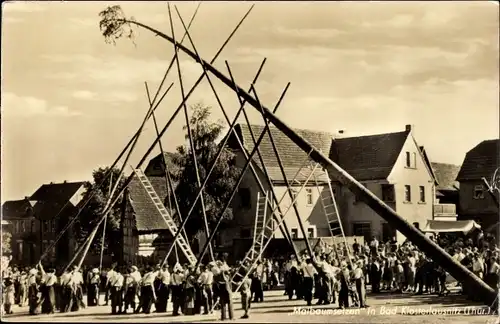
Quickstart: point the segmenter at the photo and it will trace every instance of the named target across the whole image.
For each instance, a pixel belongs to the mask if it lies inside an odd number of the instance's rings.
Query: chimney
[[[63,183],[67,183],[66,179],[65,181],[64,179]]]
[[[407,124],[405,127],[405,131],[410,132],[414,130],[414,126],[410,124]]]
[[[334,136],[334,140],[336,138],[343,138],[345,135],[345,130],[338,130]]]

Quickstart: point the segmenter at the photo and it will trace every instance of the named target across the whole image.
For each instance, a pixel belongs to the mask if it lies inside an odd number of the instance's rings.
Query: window
[[[415,168],[416,168],[416,153],[412,153],[412,164],[413,162],[412,167]]]
[[[474,199],[484,199],[484,192],[485,190],[483,185],[476,185],[474,188]]]
[[[15,220],[14,222],[13,220],[14,229],[14,233],[19,233],[20,229],[19,228],[19,221]]]
[[[251,207],[251,198],[250,189],[248,188],[240,188],[238,191],[240,198],[240,206],[243,208],[247,208],[247,209]]]
[[[385,202],[394,202],[395,200],[395,190],[394,185],[383,184],[382,187],[382,200]]]
[[[409,185],[405,185],[404,190],[405,188],[405,202],[411,202],[411,186]]]
[[[353,232],[354,236],[362,236],[366,239],[364,240],[369,240],[371,236],[371,223],[353,223]]]
[[[409,168],[411,167],[411,157],[410,152],[406,152],[406,167]]]
[[[24,220],[21,220],[20,223],[20,232],[22,233],[26,232],[26,224]]]
[[[420,201],[421,203],[425,203],[426,202],[425,195],[425,187],[423,186],[419,186],[419,193]]]
[[[291,231],[291,235],[292,239],[297,239],[298,237],[298,229],[296,228],[292,228]]]
[[[316,230],[312,227],[313,228],[308,228],[308,238],[313,238],[315,237],[314,233],[315,235],[315,231],[313,230]]]
[[[353,203],[356,204],[360,202],[359,198],[353,193]],[[361,185],[368,189],[368,184],[366,183],[361,182]]]
[[[414,152],[406,152],[406,156],[405,163],[406,168],[416,168],[416,153]]]
[[[306,190],[306,201],[308,206],[312,206],[313,204],[313,194],[312,189],[308,188]]]
[[[396,230],[392,227],[386,222],[382,222],[382,241],[385,242],[386,242],[393,239],[392,238],[396,236]]]

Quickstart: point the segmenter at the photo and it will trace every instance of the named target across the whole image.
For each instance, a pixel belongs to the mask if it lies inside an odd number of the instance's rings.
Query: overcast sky
[[[498,137],[499,116],[498,63],[498,5],[487,2],[370,3],[366,2],[340,3],[265,3],[260,1],[214,65],[227,73],[223,61],[228,59],[238,84],[247,89],[263,57],[268,60],[256,88],[266,106],[273,106],[287,82],[292,84],[278,114],[285,122],[294,127],[335,132],[341,129],[351,136],[404,130],[405,124],[414,124],[417,142],[426,147],[432,161],[460,164],[466,152],[481,141]],[[172,45],[144,30],[135,30],[135,45],[129,40],[120,40],[115,46],[106,44],[99,30],[99,12],[107,6],[105,2],[67,2],[46,3],[2,3],[2,200],[19,199],[32,194],[42,183],[90,179],[92,170],[111,163],[138,127],[147,109],[144,81],[155,90],[173,54]],[[243,3],[203,3],[191,31],[197,50],[209,61],[251,4]],[[126,15],[170,34],[167,5],[161,2],[143,3],[126,2],[121,5]],[[179,103],[180,89],[176,85],[157,112],[163,126]],[[190,104],[201,102],[214,107],[214,119],[222,116],[207,84],[193,94]],[[182,113],[164,138],[164,147],[169,150],[182,143]],[[199,77],[200,68],[183,54],[181,63],[186,89]],[[153,140],[154,127],[149,125],[130,162],[137,163]],[[230,115],[234,115],[238,107],[236,97],[217,81],[216,86]],[[197,5],[193,3],[182,3],[177,6],[186,22]],[[183,33],[182,26],[174,12],[176,36]],[[252,111],[252,122],[262,123],[262,119]],[[175,73],[171,73],[167,83],[178,81]]]

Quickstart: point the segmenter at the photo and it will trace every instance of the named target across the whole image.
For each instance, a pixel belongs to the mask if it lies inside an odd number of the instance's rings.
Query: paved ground
[[[272,322],[289,323],[295,322],[314,323],[402,323],[417,324],[450,323],[457,324],[464,323],[498,324],[498,316],[488,314],[488,309],[477,304],[473,306],[461,296],[454,295],[445,297],[384,294],[368,297],[369,309],[351,309],[341,312],[334,306],[321,306],[305,307],[305,302],[296,300],[290,301],[283,295],[283,291],[271,291],[265,293],[265,302],[252,305],[250,319],[238,319],[242,314],[240,303],[235,299],[235,322],[249,322],[268,323]],[[3,317],[2,321],[45,322],[171,322],[214,322],[221,316],[217,312],[212,315],[181,316],[175,317],[171,316],[171,307],[167,314],[142,314],[110,315],[110,307],[105,306],[89,307],[77,313],[28,316],[28,307],[14,309],[14,314]]]

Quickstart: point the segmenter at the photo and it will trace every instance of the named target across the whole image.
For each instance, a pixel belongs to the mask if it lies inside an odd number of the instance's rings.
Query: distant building
[[[449,220],[453,221],[457,219],[457,208],[459,205],[459,182],[455,180],[460,169],[460,166],[443,163],[432,163],[432,167],[436,176],[437,183],[436,190],[436,203],[434,206],[434,220]]]
[[[12,235],[12,263],[20,265],[33,265],[54,241],[58,234],[67,224],[70,218],[74,216],[78,209],[79,204],[85,191],[84,182],[65,182],[44,184],[32,195],[21,200],[7,201],[2,205],[2,214],[3,220],[11,223],[5,227]],[[70,260],[76,247],[76,243],[73,237],[71,226],[68,231],[61,237],[54,250],[50,252],[46,261],[51,261],[55,263],[64,263]]]
[[[458,220],[474,220],[486,230],[491,230],[492,226],[498,223],[499,219],[499,207],[491,196],[487,191],[483,178],[490,182],[496,169],[500,166],[500,140],[497,139],[493,140],[486,140],[478,144],[467,153],[456,179],[460,183],[459,198],[459,206],[460,204]]]

